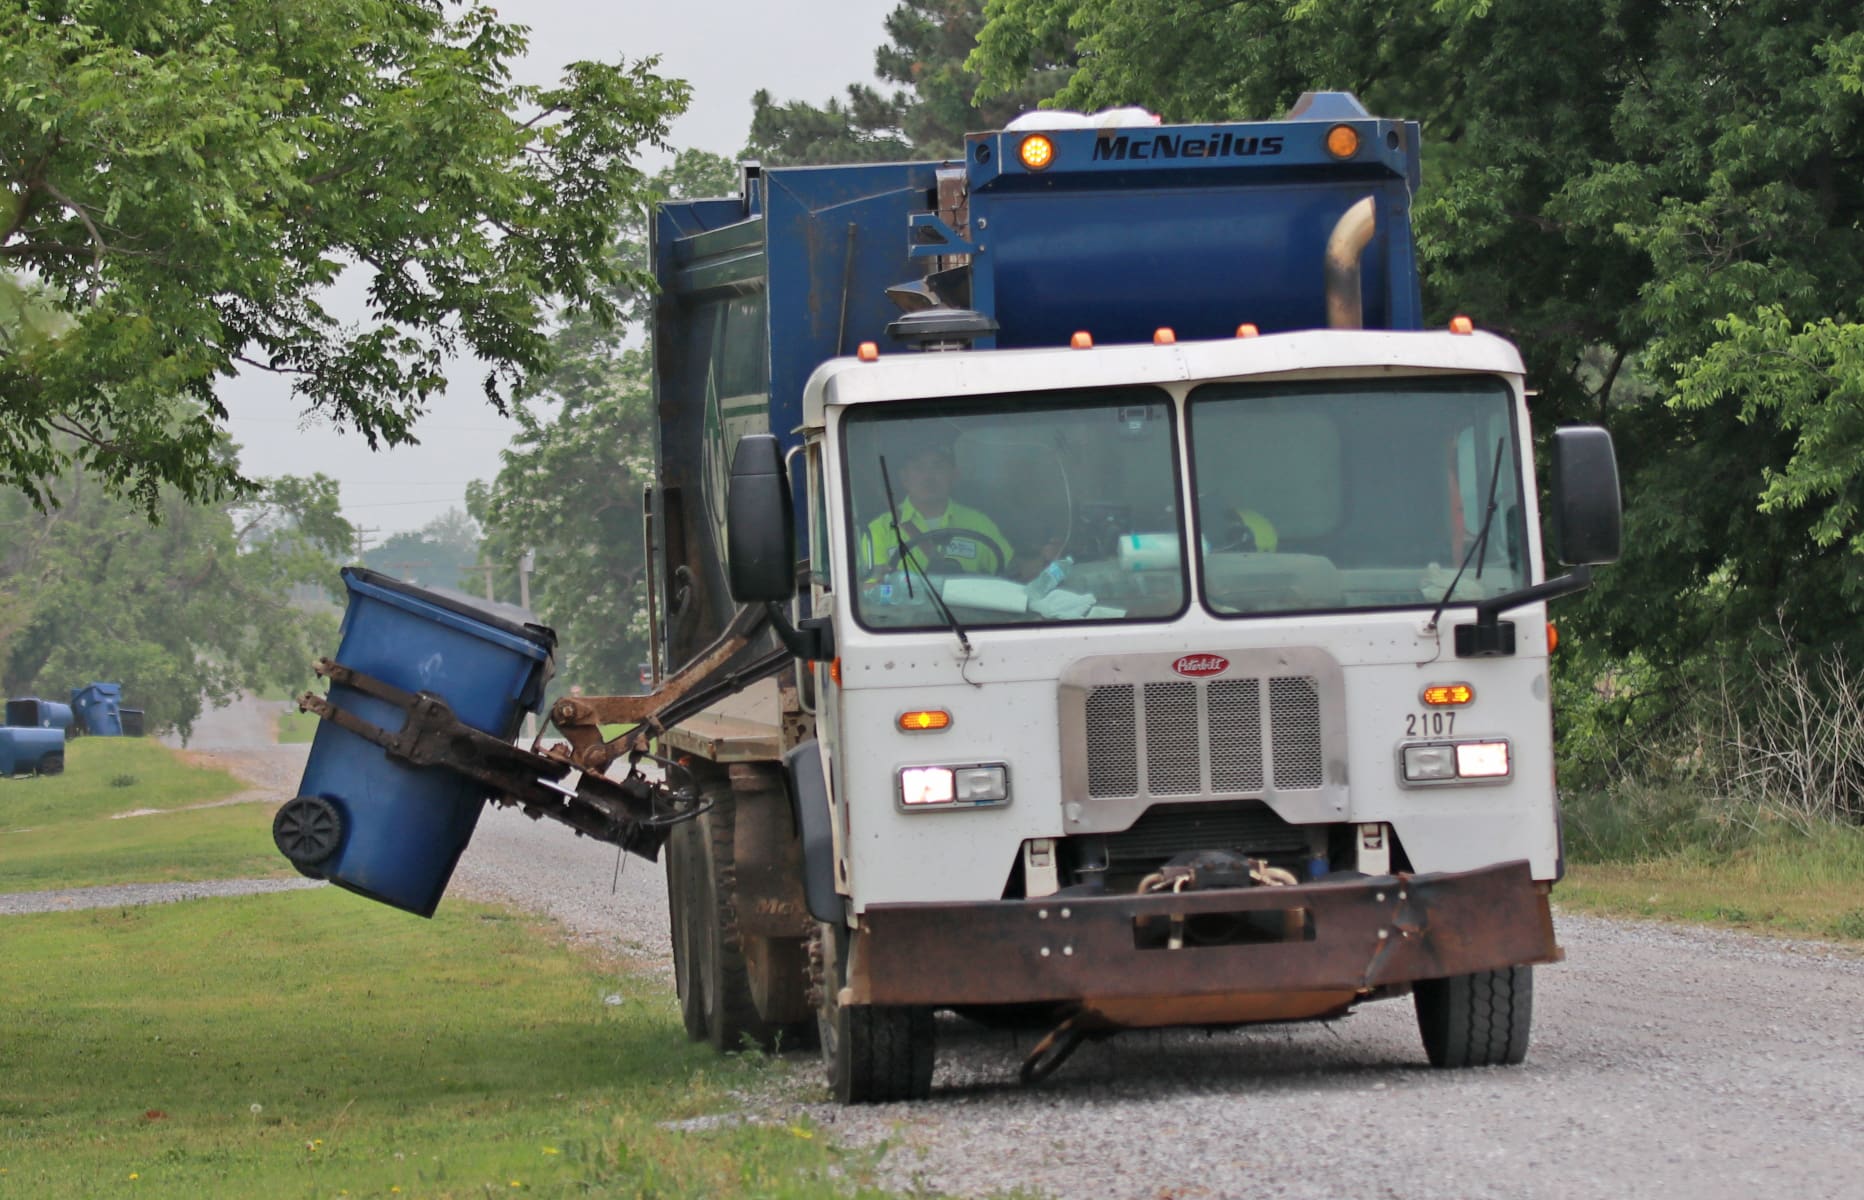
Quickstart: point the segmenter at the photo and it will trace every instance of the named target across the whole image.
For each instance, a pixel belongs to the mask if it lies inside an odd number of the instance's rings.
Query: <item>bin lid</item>
[[[352,566],[343,568],[341,574],[349,590],[421,615],[431,615],[431,610],[438,609],[528,644],[540,659],[553,653],[556,642],[555,629],[535,623],[530,612],[518,606],[476,597],[452,589],[421,586],[365,567]]]

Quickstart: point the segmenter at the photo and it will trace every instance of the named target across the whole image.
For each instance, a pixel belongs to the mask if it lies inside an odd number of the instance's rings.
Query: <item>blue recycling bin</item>
[[[291,857],[300,870],[389,905],[425,917],[431,917],[475,828],[486,798],[485,785],[440,767],[416,768],[390,760],[385,750],[325,720],[316,732],[297,797],[282,809],[274,829],[282,851],[287,849],[282,822],[300,822]],[[554,668],[555,631],[527,622],[525,611],[440,589],[425,589],[361,567],[341,572],[349,595],[335,661],[405,691],[435,693],[467,726],[508,740],[516,736],[525,711],[537,711]],[[392,733],[404,723],[403,710],[348,687],[332,684],[329,702]]]
[[[68,705],[36,697],[23,697],[8,700],[5,705],[5,725],[13,727],[29,727],[57,729],[62,732],[70,731],[73,721],[73,709]]]
[[[34,774],[49,775],[61,773],[64,768],[65,738],[61,730],[38,727],[9,727],[0,728],[0,778]]]
[[[83,688],[75,689],[71,694],[71,706],[75,712],[77,722],[84,733],[95,736],[122,736],[120,709],[122,689],[120,684],[94,682]]]

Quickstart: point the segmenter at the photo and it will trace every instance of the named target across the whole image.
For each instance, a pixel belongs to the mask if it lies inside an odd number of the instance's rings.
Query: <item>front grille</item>
[[[1270,775],[1277,790],[1313,790],[1324,784],[1319,685],[1315,676],[1299,676],[1106,685],[1089,688],[1085,703],[1088,795],[1097,798],[1160,796],[1261,794]],[[1141,788],[1138,740],[1144,730],[1144,792]]]
[[[1151,807],[1131,829],[1104,837],[1110,866],[1115,871],[1135,865],[1152,867],[1188,850],[1231,850],[1255,857],[1298,854],[1309,848],[1306,830],[1288,823],[1259,800],[1220,804],[1164,804]]]

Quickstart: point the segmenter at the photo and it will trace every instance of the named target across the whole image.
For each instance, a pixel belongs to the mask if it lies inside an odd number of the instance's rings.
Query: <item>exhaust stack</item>
[[[1328,327],[1334,329],[1363,329],[1360,259],[1375,231],[1375,207],[1373,197],[1367,196],[1356,203],[1341,216],[1329,237],[1326,249],[1324,271]]]

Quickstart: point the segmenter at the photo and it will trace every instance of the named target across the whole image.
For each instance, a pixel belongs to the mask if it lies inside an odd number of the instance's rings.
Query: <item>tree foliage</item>
[[[966,64],[984,20],[985,0],[902,0],[884,21],[888,41],[876,50],[876,75],[895,87],[889,92],[863,83],[848,86],[845,101],[832,98],[819,107],[798,100],[778,105],[765,90],[753,97],[753,118],[746,155],[771,164],[795,164],[882,161],[959,155],[965,132],[996,129],[1036,104],[1065,80],[1068,55],[1064,38],[1051,53],[1031,54],[1016,79],[992,96],[978,96],[979,77]]]
[[[1855,4],[1826,0],[1666,3],[1649,0],[1307,0],[1213,5],[1204,0],[994,0],[972,64],[994,86],[1013,86],[1039,55],[1072,41],[1082,63],[1055,100],[1073,107],[1142,103],[1177,121],[1273,117],[1307,88],[1355,90],[1374,111],[1423,121],[1426,183],[1414,211],[1432,321],[1463,311],[1519,342],[1534,380],[1538,424],[1602,419],[1615,433],[1627,497],[1627,557],[1569,614],[1574,641],[1610,661],[1647,663],[1658,681],[1641,694],[1656,697],[1717,656],[1784,624],[1804,647],[1864,652],[1864,238],[1864,44]]]
[[[560,633],[560,680],[598,692],[633,691],[637,665],[649,658],[641,495],[656,477],[649,354],[636,344],[649,307],[646,291],[618,287],[608,299],[628,320],[609,326],[586,317],[572,320],[554,336],[554,368],[536,379],[513,412],[520,425],[492,485],[468,489],[468,509],[485,526],[487,557],[507,568],[499,583],[501,598],[516,599],[511,567],[527,548],[536,552],[532,607]],[[737,189],[737,168],[723,157],[687,150],[653,180],[655,196],[717,196]],[[648,255],[646,206],[631,212],[612,251],[631,273],[645,268]]]
[[[0,278],[35,279],[73,321],[55,337],[0,342],[0,483],[48,501],[47,483],[75,459],[95,485],[131,492],[154,514],[167,484],[187,498],[217,498],[240,484],[235,461],[219,452],[218,382],[244,367],[286,375],[305,406],[361,432],[371,447],[405,443],[449,356],[471,352],[488,364],[484,390],[495,405],[548,361],[547,315],[558,305],[607,317],[610,289],[634,279],[627,264],[603,253],[621,214],[641,200],[636,148],[661,142],[688,89],[653,73],[654,61],[572,64],[553,88],[514,84],[509,65],[525,46],[524,31],[482,5],[430,0],[218,0],[21,0],[0,10]],[[365,291],[369,318],[349,328],[324,306],[339,279]]]
[[[484,577],[475,569],[481,558],[481,532],[476,522],[465,512],[456,507],[417,530],[397,532],[363,554],[362,561],[366,566],[420,585],[480,593]]]
[[[38,695],[62,700],[70,689],[98,679],[123,683],[127,704],[144,709],[151,725],[188,731],[204,704],[228,700],[241,689],[295,688],[309,684],[308,664],[335,644],[336,611],[327,592],[335,563],[348,551],[354,530],[340,514],[336,481],[324,477],[267,479],[241,501],[209,505],[191,503],[172,488],[158,493],[158,525],[114,498],[97,475],[78,467],[45,487],[55,506],[40,510],[19,491],[0,492],[0,690],[7,696]],[[231,460],[231,449],[222,440],[215,453]]]

